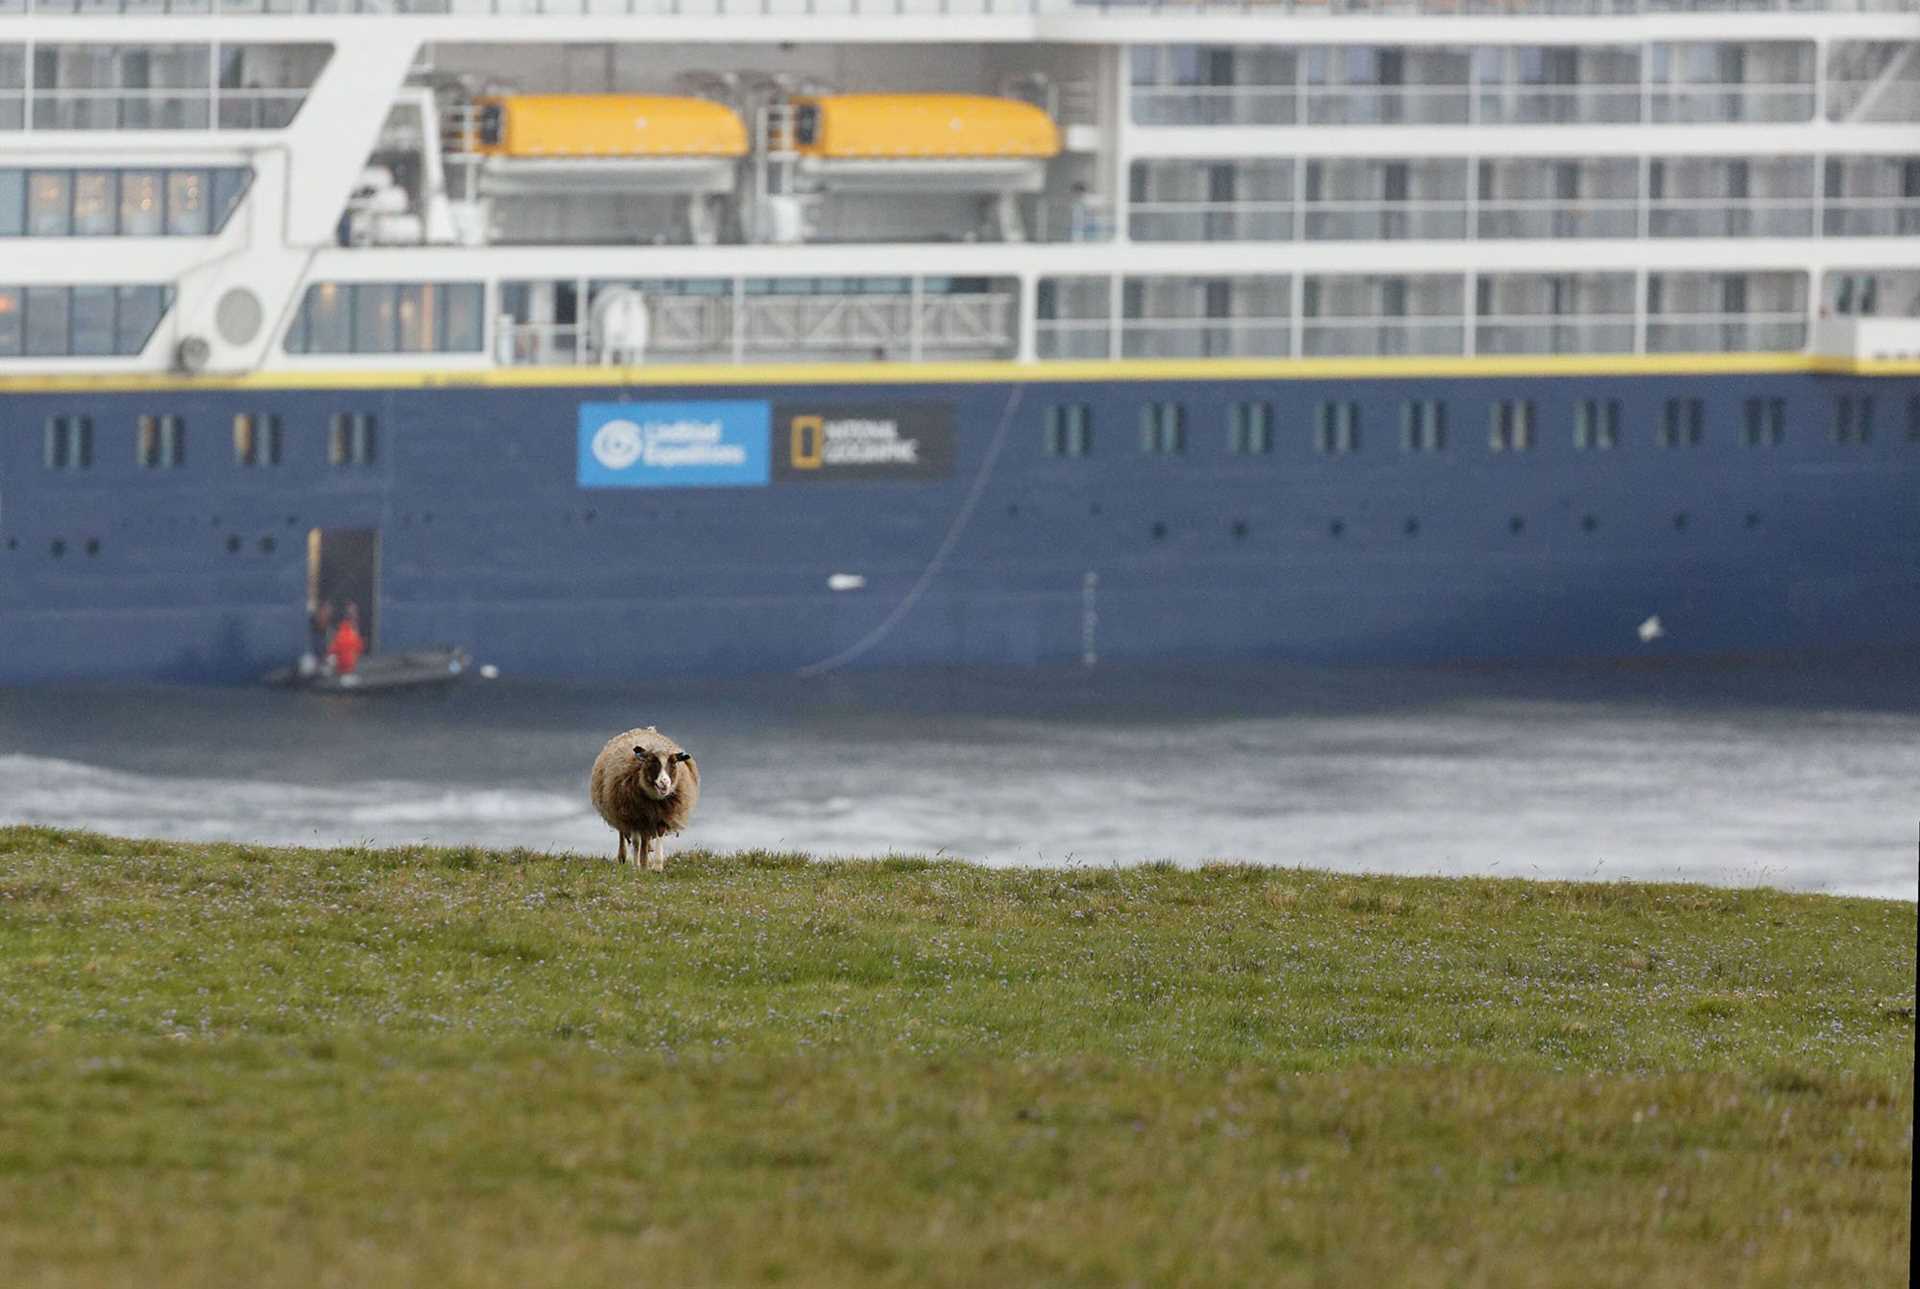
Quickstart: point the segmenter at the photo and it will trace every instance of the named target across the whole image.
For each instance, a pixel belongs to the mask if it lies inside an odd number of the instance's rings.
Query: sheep
[[[625,863],[628,843],[633,843],[635,865],[645,864],[649,871],[665,871],[664,834],[680,832],[686,825],[698,800],[700,778],[696,762],[673,740],[651,726],[629,730],[610,739],[601,750],[590,773],[590,799],[601,817],[620,835],[616,862]]]

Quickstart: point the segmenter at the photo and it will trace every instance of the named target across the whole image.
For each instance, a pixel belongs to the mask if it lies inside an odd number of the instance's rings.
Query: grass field
[[[293,850],[162,844],[18,827],[0,835],[0,1285],[978,1285],[1905,1285],[1911,1214],[1916,917],[1914,905],[1698,887],[1372,878],[1248,867],[1001,871],[917,860],[812,864],[797,856],[679,854],[663,879],[578,859],[472,850]]]

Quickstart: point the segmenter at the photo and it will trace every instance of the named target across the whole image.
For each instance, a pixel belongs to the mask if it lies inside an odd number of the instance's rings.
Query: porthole
[[[1167,525],[1163,522],[1156,521],[1152,526],[1151,533],[1153,540],[1157,541],[1164,540],[1167,534]]]
[[[1243,540],[1248,536],[1249,526],[1245,520],[1235,520],[1232,524],[1230,530],[1231,534],[1235,540]]]
[[[6,543],[6,548],[10,551],[15,551],[18,547],[18,539],[15,537],[8,537]]]
[[[1006,509],[1006,513],[1009,518],[1017,518],[1019,514],[1019,506],[1015,503],[1009,503]]]
[[[1102,509],[1101,504],[1097,502],[1092,502],[1089,507],[1089,512],[1090,516],[1099,517],[1102,513]]]
[[[1345,533],[1345,525],[1343,519],[1335,518],[1329,523],[1328,530],[1331,537],[1340,538]]]
[[[285,525],[290,528],[297,527],[298,521],[297,516],[289,515],[285,519]]]
[[[1406,536],[1410,537],[1417,536],[1421,527],[1419,519],[1415,517],[1409,517],[1405,522],[1403,526],[1403,531]]]
[[[1586,514],[1581,521],[1581,529],[1585,532],[1591,533],[1597,529],[1598,525],[1597,517],[1592,514]]]
[[[258,547],[261,554],[273,554],[276,549],[276,542],[274,536],[266,535],[259,538]]]
[[[1690,522],[1690,515],[1686,512],[1678,512],[1673,515],[1672,523],[1675,530],[1684,532],[1688,529]]]
[[[1744,519],[1744,526],[1749,529],[1754,529],[1760,526],[1761,522],[1761,516],[1759,512],[1755,511],[1746,512]]]
[[[63,557],[66,549],[66,545],[63,539],[56,538],[51,541],[50,546],[50,554],[55,558]]]
[[[242,546],[242,539],[236,534],[230,534],[227,538],[225,544],[225,548],[229,554],[235,554],[239,552]]]
[[[88,557],[97,557],[102,546],[98,538],[91,538],[86,541],[84,548],[85,552]]]
[[[1519,535],[1524,531],[1526,524],[1524,517],[1517,515],[1510,517],[1508,523],[1508,531],[1514,535]]]

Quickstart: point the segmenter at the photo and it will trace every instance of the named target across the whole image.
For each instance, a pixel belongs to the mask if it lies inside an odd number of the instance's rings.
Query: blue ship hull
[[[395,650],[458,642],[513,675],[627,678],[893,665],[1236,659],[1420,661],[1920,646],[1920,379],[1800,373],[1238,379],[1037,379],[764,384],[511,386],[70,388],[0,394],[0,684],[71,678],[254,679],[306,647],[309,529],[377,530],[377,648]],[[608,484],[588,461],[589,408],[763,405],[770,461],[727,457],[720,482]],[[843,417],[935,417],[931,464],[803,472],[809,406]],[[141,415],[177,415],[188,428],[186,460],[174,469],[141,466],[132,428]],[[285,436],[278,465],[239,465],[228,438],[234,416],[278,417]],[[1444,400],[1452,427],[1444,451],[1404,451],[1400,423],[1405,399]],[[374,418],[377,447],[369,464],[330,465],[327,428],[340,413]],[[1619,400],[1620,446],[1578,451],[1572,433],[1577,399]],[[1229,452],[1229,404],[1254,398],[1272,404],[1272,451]],[[1513,398],[1534,402],[1534,447],[1489,451],[1489,405]],[[1359,451],[1327,456],[1316,445],[1316,407],[1326,399],[1358,404]],[[42,432],[50,417],[90,421],[90,465],[51,469]],[[1086,456],[1047,454],[1051,407],[1084,404],[1092,437]],[[1184,452],[1142,451],[1141,404],[1181,404]],[[1654,433],[1671,398],[1703,401],[1700,444],[1660,447]],[[1783,441],[1747,446],[1742,409],[1751,398],[1785,400]],[[1878,411],[1871,438],[1835,437],[1837,399],[1869,397]],[[1644,643],[1635,629],[1657,614],[1666,636]]]

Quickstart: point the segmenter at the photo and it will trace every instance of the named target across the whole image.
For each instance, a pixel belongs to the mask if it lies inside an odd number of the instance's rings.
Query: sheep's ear
[[[682,751],[675,754],[672,759],[676,763],[687,762],[692,759],[691,754],[685,751]]]

